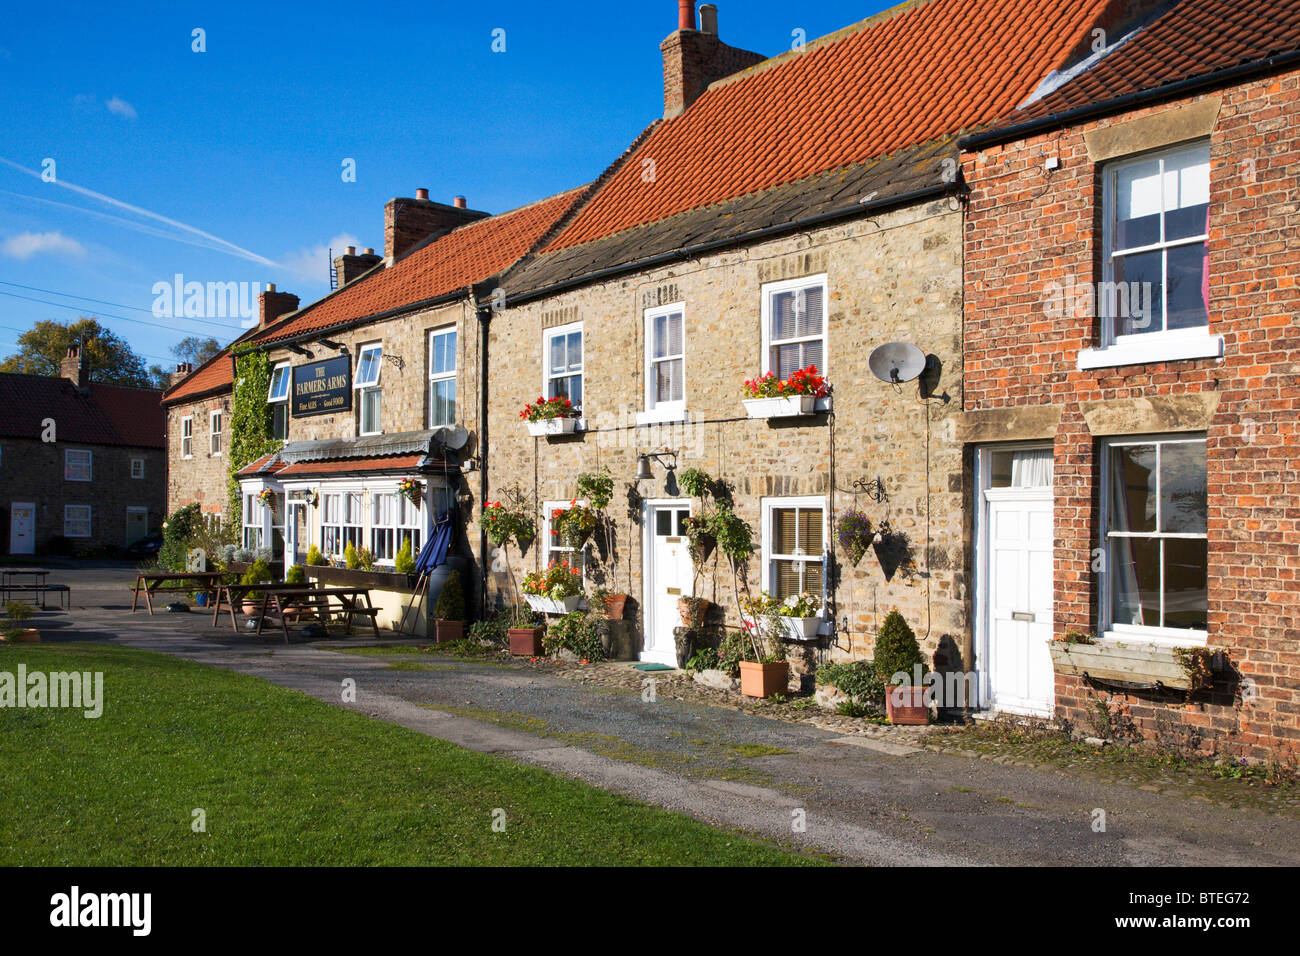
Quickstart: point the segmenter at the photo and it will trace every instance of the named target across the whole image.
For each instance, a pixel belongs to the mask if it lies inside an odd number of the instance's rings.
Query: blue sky
[[[151,314],[154,284],[182,273],[186,281],[273,283],[309,302],[328,292],[325,249],[353,243],[382,250],[382,205],[426,185],[435,201],[465,194],[471,207],[497,213],[588,181],[605,168],[662,108],[660,41],[677,26],[675,0],[600,3],[579,0],[492,3],[12,3],[0,28],[0,354],[12,354],[17,336],[37,321],[95,314],[151,363],[169,364],[169,347],[190,333],[233,339],[239,319],[159,319]],[[789,47],[796,28],[812,40],[891,6],[881,2],[719,0],[720,33],[725,42],[773,56]],[[194,28],[205,30],[206,52],[192,51]],[[492,52],[493,30],[505,30],[505,53]],[[355,159],[356,182],[343,182],[342,163]],[[38,177],[53,159],[54,184]]]

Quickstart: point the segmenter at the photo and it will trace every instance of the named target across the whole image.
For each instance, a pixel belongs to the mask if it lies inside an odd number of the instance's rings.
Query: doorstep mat
[[[668,671],[675,670],[676,668],[658,663],[646,662],[632,664],[633,669],[645,672],[664,671]]]

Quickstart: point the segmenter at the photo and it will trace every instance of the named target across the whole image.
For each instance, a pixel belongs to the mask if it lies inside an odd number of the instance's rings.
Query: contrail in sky
[[[55,178],[54,183],[59,186],[108,205],[157,221],[208,241],[213,244],[214,250],[223,252],[261,264],[278,268],[278,264],[260,255],[192,226],[89,189]],[[43,177],[39,171],[30,169],[0,156],[0,163],[39,179]],[[168,238],[180,239],[180,237],[169,236]]]

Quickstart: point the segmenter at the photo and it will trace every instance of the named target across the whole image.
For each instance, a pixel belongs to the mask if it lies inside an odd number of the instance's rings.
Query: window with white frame
[[[826,316],[827,276],[821,276],[765,284],[762,290],[763,354],[763,373],[771,372],[784,381],[797,370],[815,366],[819,374],[826,375]]]
[[[130,461],[130,477],[133,479],[143,479],[145,476],[145,460],[142,458],[132,458]]]
[[[576,409],[581,410],[583,394],[584,347],[583,342],[583,327],[578,323],[548,330],[544,334],[545,398],[567,397]]]
[[[71,538],[89,538],[91,534],[91,521],[92,509],[90,505],[65,505],[64,512],[64,536]]]
[[[1107,327],[1106,344],[1124,343],[1125,337],[1158,333],[1200,333],[1208,328],[1208,290],[1207,249],[1210,171],[1210,148],[1207,141],[1108,164],[1103,171],[1104,224],[1103,241],[1104,286],[1097,305]]]
[[[276,364],[271,374],[267,401],[272,407],[272,438],[283,440],[287,438],[289,413],[289,394],[291,378],[291,369],[288,362]]]
[[[1206,443],[1203,436],[1175,436],[1114,439],[1102,445],[1102,522],[1106,546],[1103,573],[1103,621],[1112,633],[1178,643],[1205,643],[1208,617],[1208,569]]]
[[[410,539],[413,556],[418,555],[422,544],[419,506],[401,495],[394,493],[376,493],[371,496],[371,551],[376,561],[392,562],[406,540]]]
[[[380,381],[382,361],[382,346],[378,344],[363,346],[359,353],[354,387],[359,397],[360,434],[365,435],[379,434],[381,430],[381,414],[382,392]]]
[[[92,451],[87,449],[65,449],[65,481],[89,482],[92,480]]]
[[[568,536],[559,534],[553,525],[558,513],[571,507],[571,501],[551,501],[543,504],[543,538],[544,544],[543,563],[548,565],[552,560],[566,563],[571,567],[585,572],[582,549],[579,544]],[[580,504],[586,503],[580,500]]]
[[[210,453],[214,456],[221,456],[223,447],[223,411],[213,409],[210,413]]]
[[[684,373],[685,369],[684,322],[684,304],[677,304],[646,311],[646,409],[664,412],[682,410],[685,406]]]
[[[244,497],[242,535],[242,547],[249,549],[257,549],[263,547],[263,537],[265,513],[265,507],[259,500],[256,493],[245,493]]]
[[[182,457],[187,459],[192,457],[193,420],[191,416],[182,417],[181,424],[181,451]]]
[[[432,330],[429,337],[429,427],[436,427],[455,424],[457,412],[457,333],[454,326]]]
[[[807,591],[822,597],[824,580],[825,502],[822,497],[808,498],[777,498],[764,500],[763,551],[765,589],[773,596],[781,600]]]
[[[327,556],[341,558],[348,544],[352,544],[355,548],[363,548],[363,524],[362,497],[360,492],[336,492],[323,495],[321,549]]]

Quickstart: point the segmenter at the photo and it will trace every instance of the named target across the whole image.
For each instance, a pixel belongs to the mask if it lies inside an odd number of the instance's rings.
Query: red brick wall
[[[1243,702],[1225,685],[1191,703],[1148,695],[1116,695],[1113,707],[1124,708],[1145,737],[1177,733],[1208,750],[1258,757],[1300,752],[1300,582],[1300,439],[1296,435],[1300,388],[1300,74],[1293,72],[1221,91],[1222,105],[1211,138],[1211,201],[1209,231],[1210,331],[1224,336],[1225,357],[1084,371],[1076,368],[1078,351],[1098,344],[1097,320],[1046,314],[1043,291],[1053,282],[1100,280],[1101,179],[1084,143],[1084,131],[1179,107],[1208,97],[1189,98],[965,155],[962,166],[972,194],[966,227],[965,406],[967,410],[1046,404],[1063,409],[1055,441],[1056,611],[1057,629],[1097,629],[1097,582],[1090,566],[1099,533],[1095,442],[1082,417],[1080,402],[1219,391],[1220,400],[1207,434],[1210,647],[1224,649],[1241,674],[1254,682],[1257,698]],[[1072,678],[1056,678],[1058,713],[1086,729],[1097,700],[1111,697]],[[1048,173],[1043,160],[1058,155],[1061,168]]]

